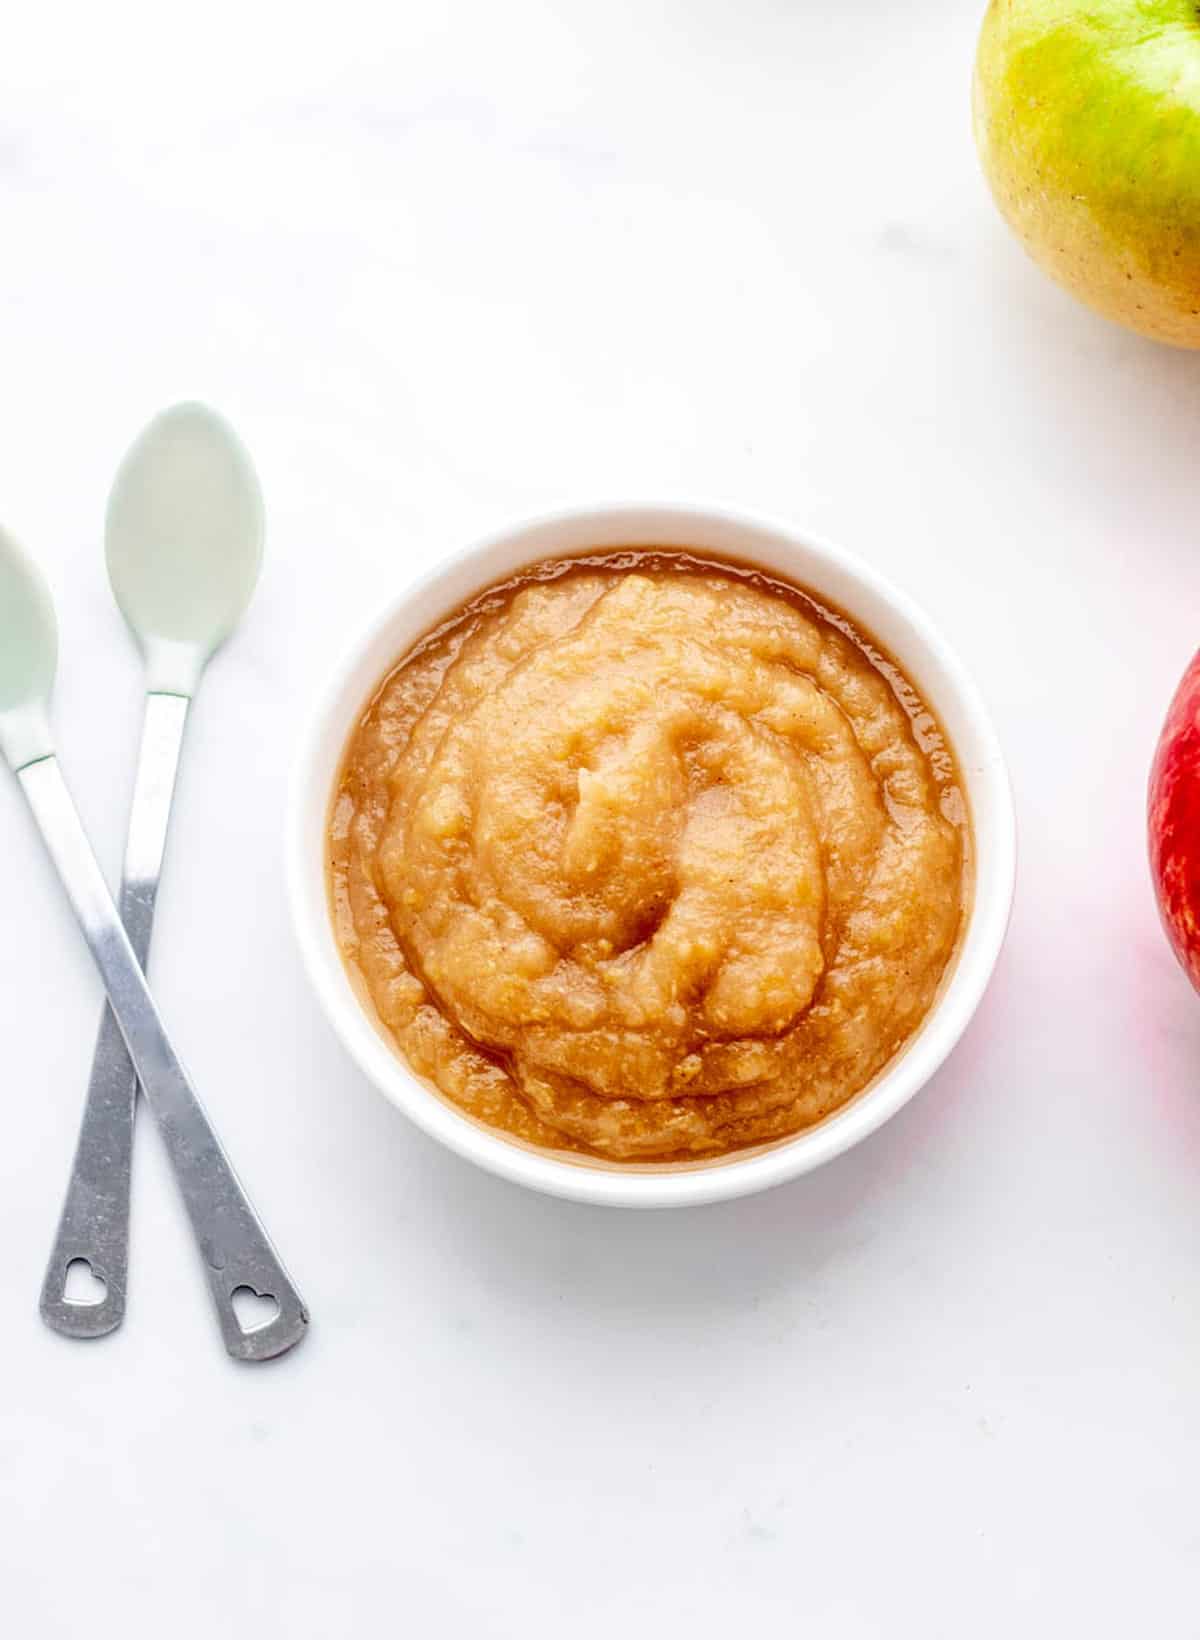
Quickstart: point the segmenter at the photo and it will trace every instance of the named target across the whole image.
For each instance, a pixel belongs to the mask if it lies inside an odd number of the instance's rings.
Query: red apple
[[[1171,703],[1157,747],[1151,771],[1148,796],[1148,826],[1150,861],[1161,918],[1176,955],[1195,987],[1200,991],[1200,652],[1188,666]]]

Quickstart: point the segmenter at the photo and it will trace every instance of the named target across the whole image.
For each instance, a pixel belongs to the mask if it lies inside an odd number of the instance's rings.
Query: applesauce
[[[921,1025],[954,954],[969,897],[970,829],[962,786],[947,740],[912,684],[878,646],[807,593],[752,568],[667,549],[642,549],[547,563],[483,592],[414,646],[381,683],[349,742],[329,815],[328,868],[335,932],[357,988],[412,1069],[475,1119],[524,1143],[624,1162],[700,1159],[782,1138],[824,1118],[869,1084]]]

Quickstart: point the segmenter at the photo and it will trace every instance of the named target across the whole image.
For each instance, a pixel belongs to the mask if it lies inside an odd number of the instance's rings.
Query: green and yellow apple
[[[1200,349],[1200,6],[1190,0],[991,0],[979,42],[974,89],[975,131],[985,171],[1002,212],[1035,260],[1061,283],[1102,313],[1150,336],[1182,346]]]

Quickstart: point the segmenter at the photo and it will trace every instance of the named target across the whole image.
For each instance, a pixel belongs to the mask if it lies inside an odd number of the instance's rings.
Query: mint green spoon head
[[[261,565],[264,525],[261,491],[251,460],[230,426],[215,412],[202,404],[184,403],[164,411],[147,426],[126,455],[116,476],[107,509],[106,550],[110,581],[119,606],[144,651],[149,691],[191,696],[209,658],[237,624],[253,593]]]
[[[51,596],[41,573],[10,535],[0,528],[0,750],[12,768],[19,769],[52,753],[47,710],[57,664],[57,629]]]

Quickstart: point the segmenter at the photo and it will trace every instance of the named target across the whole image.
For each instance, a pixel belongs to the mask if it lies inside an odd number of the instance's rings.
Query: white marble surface
[[[57,716],[65,765],[105,860],[116,865],[135,744],[139,673],[103,579],[101,509],[116,459],[146,416],[175,397],[204,395],[232,415],[259,461],[270,512],[269,565],[250,619],[213,669],[197,707],[159,925],[156,989],[222,1133],[313,1306],[312,1339],[275,1368],[240,1370],[223,1357],[155,1135],[140,1133],[130,1315],[121,1334],[85,1348],[43,1331],[34,1305],[75,1131],[100,993],[10,782],[2,784],[4,1140],[0,1147],[0,1584],[9,1632],[29,1637],[396,1634],[460,1636],[813,1634],[840,1637],[1191,1633],[1200,1538],[1192,1478],[1200,1455],[1200,1008],[1159,937],[1143,859],[1144,776],[1164,703],[1200,634],[1196,362],[1110,330],[1044,282],[1007,239],[977,177],[966,112],[977,3],[706,0],[135,7],[32,7],[0,56],[0,513],[43,558],[59,601],[64,653]],[[722,500],[804,522],[862,551],[920,597],[973,661],[1012,758],[1024,849],[1013,932],[992,991],[961,1048],[933,1085],[879,1136],[819,1174],[758,1200],[667,1216],[628,1216],[532,1198],[440,1153],[362,1082],[315,1013],[290,940],[279,854],[286,771],[309,702],[333,656],[383,597],[464,538],[547,505],[628,495]]]

